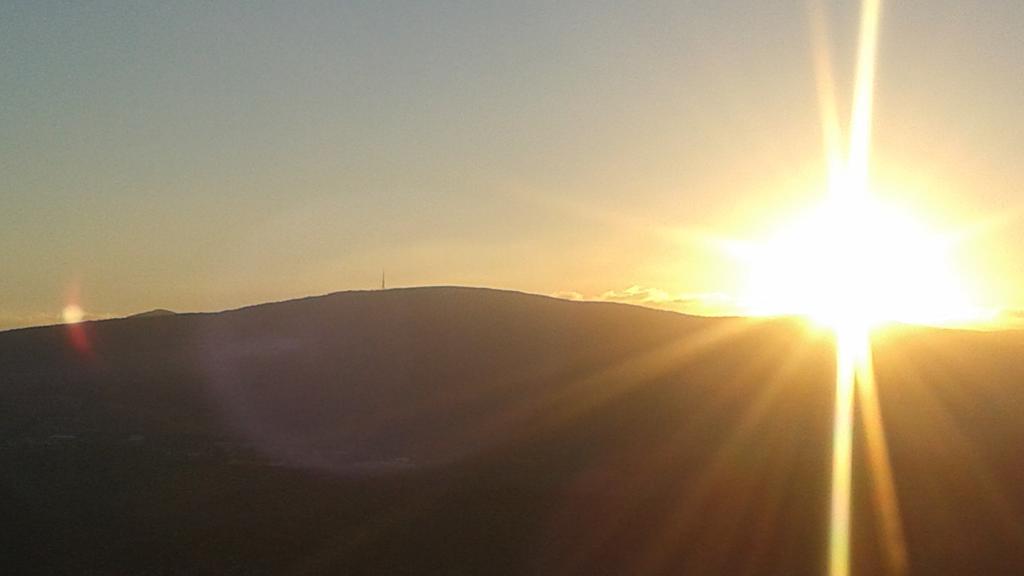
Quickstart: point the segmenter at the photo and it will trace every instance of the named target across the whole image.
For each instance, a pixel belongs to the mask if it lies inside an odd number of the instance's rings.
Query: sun
[[[871,496],[877,510],[887,561],[893,574],[906,574],[906,548],[875,384],[872,355],[872,331],[887,322],[946,325],[980,322],[984,315],[972,303],[952,253],[958,234],[939,233],[914,212],[882,201],[869,192],[864,178],[843,178],[841,174],[832,180],[829,193],[823,201],[784,221],[759,242],[750,243],[745,251],[749,276],[746,301],[752,313],[766,315],[802,315],[828,327],[835,336],[836,376],[829,542],[829,576],[848,576],[850,572],[850,530],[853,466],[854,405],[858,404],[866,450],[866,459],[873,482]]]
[[[946,326],[981,321],[984,314],[972,301],[952,258],[953,235],[940,233],[928,227],[910,211],[886,204],[867,194],[832,194],[824,200],[781,224],[761,241],[753,243],[746,252],[747,284],[744,301],[749,313],[756,315],[800,315],[837,330],[869,330],[885,323],[896,322]]]

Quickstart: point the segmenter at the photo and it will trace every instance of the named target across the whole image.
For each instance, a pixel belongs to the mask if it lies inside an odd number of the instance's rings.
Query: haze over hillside
[[[834,366],[831,339],[797,321],[694,317],[617,304],[573,302],[519,293],[470,288],[421,288],[332,294],[211,314],[160,314],[0,333],[0,504],[3,565],[50,573],[643,574],[820,574],[825,566]],[[878,386],[914,574],[1018,573],[1024,566],[1024,397],[1024,335],[897,328],[880,335],[875,349]],[[876,573],[882,567],[866,463],[857,461],[854,496],[854,574]]]

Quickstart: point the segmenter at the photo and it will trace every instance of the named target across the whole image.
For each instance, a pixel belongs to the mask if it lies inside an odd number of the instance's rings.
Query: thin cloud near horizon
[[[576,301],[596,301],[624,303],[693,314],[716,315],[735,314],[739,312],[740,305],[734,298],[727,294],[719,292],[702,292],[696,293],[674,292],[655,287],[634,284],[624,289],[612,289],[593,296],[587,296],[580,292],[570,290],[555,292],[551,296],[562,299]]]

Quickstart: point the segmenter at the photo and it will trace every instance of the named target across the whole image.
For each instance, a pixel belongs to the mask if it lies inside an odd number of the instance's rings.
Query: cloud
[[[598,299],[606,301],[644,303],[656,302],[661,303],[672,299],[666,291],[659,289],[634,285],[622,290],[609,290],[600,295]]]
[[[724,293],[712,292],[690,293],[675,293],[659,288],[636,285],[623,289],[606,291],[594,297],[587,297],[576,291],[564,291],[554,294],[555,297],[572,300],[582,300],[614,302],[631,304],[695,314],[718,315],[735,314],[739,312],[738,306],[734,299]]]

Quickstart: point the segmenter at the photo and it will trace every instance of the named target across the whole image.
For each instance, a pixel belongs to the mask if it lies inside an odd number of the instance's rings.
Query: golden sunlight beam
[[[811,18],[812,46],[819,105],[821,113],[821,124],[826,154],[827,171],[829,178],[829,190],[839,189],[839,183],[832,180],[840,177],[843,171],[841,133],[837,108],[835,90],[828,39],[829,35],[826,14],[821,2],[816,2],[811,5],[812,11]]]
[[[829,576],[848,576],[850,571],[850,526],[851,520],[854,389],[856,385],[858,369],[866,360],[857,352],[870,348],[869,329],[857,325],[862,319],[847,317],[843,319],[834,318],[837,365],[833,434],[833,456],[829,538]],[[841,205],[856,209],[866,196],[870,142],[871,116],[880,5],[880,0],[864,0],[862,7],[848,160],[841,178],[830,173],[831,196],[840,198]],[[847,266],[858,264],[848,260],[852,254],[844,250],[845,254],[835,254]],[[864,271],[858,267],[849,271],[854,278],[862,278]],[[855,239],[846,237],[842,247],[847,248]],[[836,150],[828,150],[829,158],[838,155]],[[855,225],[865,226],[866,222],[859,221]]]
[[[855,368],[857,396],[865,439],[867,458],[871,473],[873,502],[878,514],[878,526],[881,544],[889,574],[905,574],[908,567],[906,547],[884,431],[883,423],[876,390],[870,334],[866,332],[852,343],[859,346]]]
[[[848,172],[849,186],[842,189],[846,194],[866,195],[868,175],[874,87],[880,12],[880,0],[863,0],[862,7],[852,111]]]
[[[844,175],[840,177],[830,174],[831,195],[838,199],[852,226],[839,228],[842,252],[835,255],[847,269],[844,277],[858,279],[851,286],[854,292],[840,293],[845,297],[834,306],[848,308],[854,312],[833,318],[836,341],[836,380],[829,549],[829,572],[831,576],[848,576],[850,571],[850,551],[854,390],[861,401],[861,416],[866,437],[874,503],[878,508],[883,547],[891,574],[903,574],[907,564],[899,510],[876,392],[871,355],[871,318],[853,304],[869,294],[876,294],[868,303],[873,313],[880,314],[879,305],[885,302],[870,285],[879,280],[878,258],[896,246],[905,246],[904,237],[887,238],[893,246],[884,245],[865,252],[860,236],[874,236],[878,211],[863,208],[868,204],[868,176],[873,98],[881,0],[864,0],[862,7],[848,157]],[[921,260],[922,254],[913,253],[905,260],[912,262]],[[896,234],[908,228],[905,224],[896,227]],[[839,153],[833,149],[828,152],[831,159]],[[864,262],[865,255],[873,261]]]
[[[904,574],[907,570],[907,555],[873,372],[871,334],[876,326],[892,321],[946,326],[976,324],[993,316],[974,304],[954,264],[953,251],[958,235],[936,233],[904,209],[882,201],[870,192],[869,179],[873,104],[882,0],[862,0],[848,140],[843,141],[836,101],[824,7],[820,2],[812,4],[810,18],[814,62],[828,175],[828,192],[823,202],[783,225],[761,242],[729,244],[730,252],[747,263],[749,288],[737,299],[753,315],[804,315],[831,328],[835,335],[836,367],[828,563],[830,576],[849,576],[854,420],[857,406],[865,439],[865,459],[871,482],[871,502],[877,509],[878,531],[889,574]]]
[[[861,337],[857,334],[841,330],[836,330],[836,385],[833,430],[833,451],[829,538],[829,576],[849,576],[849,552],[852,482],[853,412],[855,378],[857,361],[853,354],[854,347],[850,345]]]

